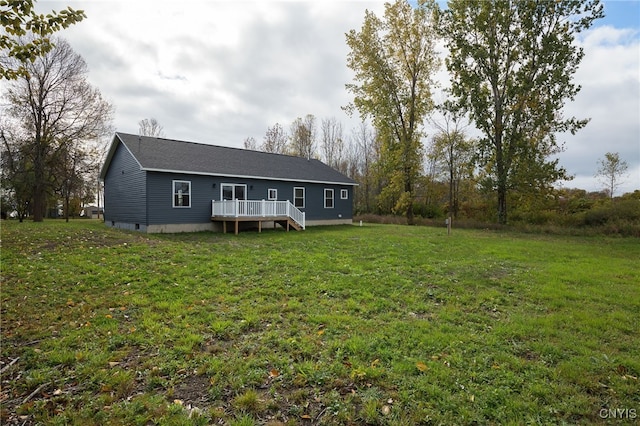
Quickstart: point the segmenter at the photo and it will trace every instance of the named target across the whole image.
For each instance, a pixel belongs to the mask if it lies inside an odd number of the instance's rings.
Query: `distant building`
[[[98,208],[97,206],[87,206],[82,209],[82,210],[80,214],[81,217],[84,217],[93,219],[97,219],[103,217],[104,211],[102,208]]]

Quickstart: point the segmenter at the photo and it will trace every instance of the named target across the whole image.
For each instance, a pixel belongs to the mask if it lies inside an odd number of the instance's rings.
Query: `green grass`
[[[625,419],[613,421],[633,423],[640,416],[640,239],[624,238],[552,236],[456,229],[450,237],[444,229],[385,225],[308,228],[305,232],[149,235],[107,229],[100,222],[86,221],[30,223],[2,222],[2,360],[1,423],[78,424],[380,424],[578,424],[605,423],[606,410],[627,409]]]

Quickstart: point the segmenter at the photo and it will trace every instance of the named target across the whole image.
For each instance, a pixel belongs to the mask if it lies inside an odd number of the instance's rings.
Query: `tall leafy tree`
[[[32,175],[31,195],[33,202],[33,221],[42,221],[45,212],[47,196],[55,190],[56,183],[56,167],[65,152],[71,152],[70,144],[79,145],[88,141],[94,141],[111,131],[110,125],[113,112],[112,106],[103,99],[98,89],[91,86],[87,80],[88,68],[81,56],[74,52],[69,43],[62,39],[56,39],[52,50],[32,62],[23,63],[27,71],[9,85],[6,98],[9,104],[7,113],[21,124],[23,136],[7,143],[9,154],[21,153],[26,156]]]
[[[395,211],[406,215],[408,223],[413,223],[414,188],[422,168],[422,147],[421,143],[423,122],[433,107],[431,89],[433,76],[440,63],[435,49],[438,8],[435,2],[430,0],[419,0],[413,5],[405,0],[397,0],[392,3],[386,3],[384,15],[381,19],[372,12],[367,11],[360,31],[351,30],[345,37],[350,51],[347,64],[354,72],[355,83],[345,85],[354,97],[352,104],[348,106],[348,110],[357,109],[363,119],[370,118],[383,144],[383,159],[389,183],[385,188],[387,200],[393,200]]]
[[[587,119],[565,118],[561,113],[566,100],[573,100],[580,88],[571,81],[584,55],[584,51],[573,42],[577,34],[590,27],[595,20],[603,16],[603,9],[598,0],[451,0],[442,26],[450,53],[446,63],[451,76],[451,91],[459,108],[467,111],[483,134],[480,144],[480,160],[497,195],[497,216],[500,223],[507,223],[507,202],[509,191],[527,186],[545,186],[567,176],[556,160],[549,160],[549,156],[562,150],[555,137],[558,132],[576,132],[587,124]]]
[[[600,178],[600,182],[605,185],[609,194],[610,198],[613,198],[615,190],[619,187],[622,182],[623,177],[626,175],[628,168],[628,163],[620,158],[619,153],[607,152],[604,157],[598,161],[599,166],[595,176]]]
[[[46,15],[34,12],[34,0],[0,0],[0,25],[3,30],[0,34],[0,79],[14,80],[28,71],[26,63],[35,61],[38,57],[47,53],[53,48],[53,44],[49,36],[54,33],[86,18],[84,11],[68,8],[59,12],[53,11]],[[18,38],[30,35],[34,36],[26,43],[20,42]]]

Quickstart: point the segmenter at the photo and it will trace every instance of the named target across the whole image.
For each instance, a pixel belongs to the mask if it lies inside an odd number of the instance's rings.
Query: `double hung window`
[[[173,180],[173,208],[187,208],[191,207],[191,182],[187,181]]]
[[[294,206],[298,208],[304,208],[305,206],[305,188],[303,187],[294,187]]]
[[[334,190],[332,189],[324,189],[324,208],[334,208]]]

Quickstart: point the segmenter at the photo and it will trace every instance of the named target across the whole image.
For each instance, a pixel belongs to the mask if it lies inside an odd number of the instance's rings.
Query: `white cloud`
[[[334,116],[341,120],[348,119],[341,109],[350,99],[343,86],[352,79],[346,64],[345,32],[353,28],[359,28],[366,8],[381,10],[383,3],[348,2],[192,1],[180,3],[161,1],[125,2],[121,1],[72,2],[38,2],[38,8],[59,10],[68,6],[85,10],[88,19],[62,32],[90,66],[90,79],[116,107],[115,125],[119,131],[136,132],[139,119],[154,117],[162,124],[168,137],[237,146],[249,135],[261,140],[267,128],[278,122],[287,127],[296,117],[314,113],[318,119]]]
[[[574,102],[566,105],[566,113],[581,118],[591,118],[589,124],[574,136],[565,135],[563,139],[566,143],[566,151],[560,155],[561,163],[577,178],[564,184],[569,187],[578,187],[590,190],[599,190],[602,186],[594,176],[598,166],[598,161],[603,158],[606,152],[618,152],[621,158],[629,164],[630,170],[638,170],[640,166],[640,38],[637,30],[619,29],[608,26],[603,26],[587,31],[579,41],[579,45],[584,48],[585,56],[575,77],[575,82],[583,87]],[[632,172],[621,188],[621,193],[640,188],[640,173]]]

